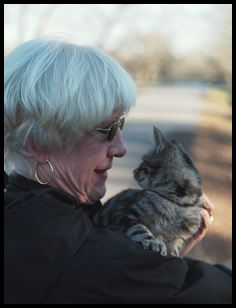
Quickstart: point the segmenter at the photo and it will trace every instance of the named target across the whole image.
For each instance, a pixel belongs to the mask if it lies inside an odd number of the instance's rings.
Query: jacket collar
[[[36,181],[27,178],[15,172],[13,172],[9,177],[8,179],[8,183],[5,190],[7,192],[19,192],[40,191],[45,191],[49,190],[54,192],[58,197],[62,199],[67,203],[73,206],[74,207],[78,207],[75,197],[64,191],[60,189],[52,187],[53,186],[47,185],[42,185]],[[90,215],[97,211],[102,205],[100,201],[95,202],[97,203],[91,204],[83,204],[82,206],[85,210],[89,212]]]

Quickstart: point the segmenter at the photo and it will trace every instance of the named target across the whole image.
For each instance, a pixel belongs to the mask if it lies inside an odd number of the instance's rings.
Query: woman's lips
[[[107,168],[105,169],[96,169],[95,171],[98,176],[105,180],[108,178],[108,172],[107,171],[111,168]]]

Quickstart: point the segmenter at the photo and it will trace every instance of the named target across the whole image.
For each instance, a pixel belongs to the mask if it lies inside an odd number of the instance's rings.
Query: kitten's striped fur
[[[199,197],[201,196],[200,179],[199,174],[188,154],[183,150],[182,146],[174,141],[170,142],[163,135],[160,130],[155,127],[153,129],[154,133],[155,147],[145,155],[143,156],[143,160],[138,168],[134,170],[134,178],[142,189],[128,189],[109,199],[95,217],[95,224],[124,234],[133,240],[140,242],[145,249],[151,249],[159,252],[163,255],[171,254],[169,255],[179,256],[180,250],[186,241],[190,239],[199,228],[201,223],[200,210],[202,207]]]

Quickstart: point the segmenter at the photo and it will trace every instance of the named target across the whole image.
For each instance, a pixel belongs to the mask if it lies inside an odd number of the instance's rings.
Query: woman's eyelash
[[[106,135],[108,135],[110,131],[109,130],[105,130],[103,131],[99,131],[99,133]],[[104,129],[105,129],[105,128],[104,127]]]
[[[104,129],[108,129],[106,130],[110,129],[111,125],[107,126],[102,128]]]

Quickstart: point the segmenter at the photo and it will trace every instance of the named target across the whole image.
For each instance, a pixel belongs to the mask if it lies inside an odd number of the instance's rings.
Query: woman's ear
[[[35,161],[43,163],[44,162],[47,160],[47,153],[46,153],[38,148],[34,141],[32,137],[29,137],[27,141],[27,148],[29,152]]]

